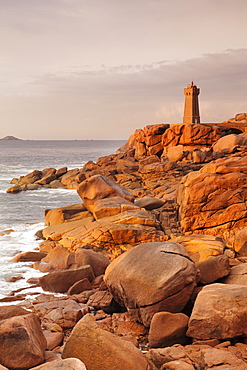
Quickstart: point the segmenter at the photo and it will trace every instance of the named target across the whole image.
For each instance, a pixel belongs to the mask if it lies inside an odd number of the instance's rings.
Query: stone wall
[[[242,132],[247,132],[247,113],[240,113],[235,116],[235,117],[223,122],[219,123],[206,123],[206,125],[215,126],[215,125],[223,127],[230,128],[238,130]],[[237,133],[239,132],[234,132]]]

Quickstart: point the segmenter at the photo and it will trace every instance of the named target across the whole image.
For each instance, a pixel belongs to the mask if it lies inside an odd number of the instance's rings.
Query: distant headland
[[[21,139],[17,138],[13,136],[6,136],[0,139],[1,140],[23,140]]]

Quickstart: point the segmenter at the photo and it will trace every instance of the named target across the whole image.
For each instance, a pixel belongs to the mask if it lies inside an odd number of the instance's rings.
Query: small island
[[[0,139],[1,140],[22,140],[13,136],[6,136]]]

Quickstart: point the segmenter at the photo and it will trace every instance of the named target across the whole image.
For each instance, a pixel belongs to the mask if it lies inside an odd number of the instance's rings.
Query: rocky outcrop
[[[139,210],[139,207],[134,205],[133,202],[131,202],[121,197],[115,197],[100,199],[96,200],[93,205],[91,210],[96,220],[100,220],[102,218],[116,215],[123,212],[131,210]]]
[[[225,243],[222,238],[210,235],[202,235],[193,234],[189,235],[180,235],[176,237],[173,241],[183,245],[183,246],[189,255],[192,260],[196,263],[201,262],[206,260],[212,256],[222,255],[225,249]]]
[[[37,237],[44,238],[38,252],[16,256],[15,260],[35,260],[34,267],[48,274],[31,281],[49,291],[58,292],[65,295],[40,294],[28,301],[27,307],[40,317],[47,342],[44,361],[56,360],[51,368],[84,366],[80,359],[73,364],[59,359],[58,351],[63,351],[63,357],[78,356],[88,369],[118,368],[123,364],[129,369],[149,369],[144,355],[129,346],[127,341],[148,351],[152,369],[189,370],[246,369],[246,349],[245,296],[247,269],[246,194],[246,134],[236,135],[236,131],[210,124],[170,125],[161,124],[149,126],[135,132],[126,144],[116,154],[99,158],[95,163],[90,161],[81,168],[70,170],[49,168],[12,180],[16,191],[59,186],[78,190],[82,203],[45,211],[46,228],[36,233]],[[6,318],[16,315],[30,315],[22,310],[6,308]],[[5,300],[25,299],[25,293],[15,290]],[[64,337],[66,342],[64,350],[60,348]],[[86,314],[94,312],[95,319]],[[246,117],[238,116],[239,122]],[[47,367],[48,363],[37,368]]]
[[[246,131],[247,123],[247,113],[239,113],[235,115],[236,116],[227,120],[219,124],[222,126],[235,128],[237,130],[244,132]]]
[[[95,175],[84,181],[80,184],[77,191],[87,209],[93,213],[94,207],[95,202],[102,199],[116,197],[122,197],[128,201],[133,202],[134,198],[131,192],[121,185],[120,185],[108,178],[104,176],[100,175]]]
[[[189,154],[186,150],[190,152],[195,148],[211,147],[213,143],[226,134],[226,129],[216,125],[212,126],[205,124],[181,124],[175,125],[159,124],[145,127],[144,129],[139,129],[135,131],[134,135],[131,136],[126,144],[119,149],[117,153],[126,152],[133,150],[135,158],[143,158],[141,157],[156,155],[160,157],[162,156],[166,157],[169,151],[168,157],[171,158],[171,152],[168,148],[175,147],[180,147],[180,154],[175,154],[174,160],[181,160]]]
[[[192,147],[193,149],[196,147],[209,147],[216,141],[221,137],[225,135],[225,132],[219,127],[217,125],[213,126],[208,126],[205,124],[201,124],[195,123],[193,124],[188,124],[174,125],[169,128],[163,135],[162,141],[165,148],[173,147],[179,145],[183,145],[183,147]]]
[[[96,370],[101,369],[103,370],[114,369],[118,370],[121,363],[121,369],[126,370],[134,369],[137,370],[146,370],[150,369],[148,362],[144,355],[131,343],[122,339],[115,335],[99,328],[92,315],[87,315],[80,320],[74,328],[69,339],[65,345],[62,355],[63,359],[70,357],[74,357],[80,359],[86,366],[87,370]]]
[[[166,241],[168,238],[162,230],[160,230],[159,224],[155,217],[146,210],[134,207],[134,209],[117,214],[113,216],[101,218],[97,221],[93,221],[93,218],[88,218],[81,220],[68,222],[61,224],[50,226],[43,230],[43,236],[48,240],[52,240],[58,242],[62,246],[72,251],[83,245],[90,245],[99,251],[103,251],[110,259],[120,254],[124,251],[133,247],[133,246],[141,243],[157,241]]]
[[[227,239],[235,234],[240,228],[244,226],[247,220],[246,206],[247,190],[246,184],[247,174],[247,166],[246,155],[241,156],[235,155],[229,158],[222,158],[206,165],[199,171],[188,174],[184,179],[182,184],[178,192],[177,200],[180,206],[179,211],[183,231],[203,234],[222,235]]]
[[[45,212],[45,225],[50,226],[65,222],[78,220],[79,219],[83,219],[90,216],[90,215],[86,208],[83,204],[76,204],[72,205],[59,208],[53,209],[46,209]]]
[[[197,282],[197,269],[182,246],[171,242],[165,243],[148,243],[140,245],[120,256],[111,263],[106,270],[105,275],[105,281],[115,300],[121,305],[126,307],[132,316],[137,320],[141,321],[145,326],[149,326],[152,318],[155,313],[160,311],[179,312],[184,308]]]

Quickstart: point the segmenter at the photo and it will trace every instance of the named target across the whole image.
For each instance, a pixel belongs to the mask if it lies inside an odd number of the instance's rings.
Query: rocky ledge
[[[22,300],[20,304],[0,307],[0,369],[67,369],[180,370],[247,370],[247,278],[247,222],[246,202],[247,198],[247,133],[235,134],[229,128],[197,124],[172,126],[161,124],[148,126],[141,130],[137,130],[117,153],[88,163],[80,169],[48,169],[37,171],[12,181],[15,185],[9,192],[37,189],[41,186],[76,188],[82,203],[45,211],[45,228],[36,234],[41,239],[39,251],[16,255],[15,261],[33,261],[33,267],[44,273],[42,277],[28,282],[41,287],[45,293],[35,294],[33,299],[26,299],[24,291],[13,292],[2,301]]]

